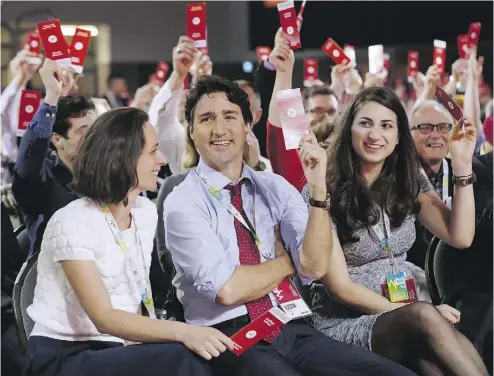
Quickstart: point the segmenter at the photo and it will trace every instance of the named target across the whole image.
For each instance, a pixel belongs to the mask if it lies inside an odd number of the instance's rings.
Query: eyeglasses
[[[435,130],[433,129],[437,128],[438,132],[442,134],[446,134],[449,133],[452,128],[452,124],[448,123],[431,124],[423,123],[425,124],[420,124],[415,127],[411,128],[411,130],[415,130],[417,129],[423,134],[430,134]]]
[[[328,114],[330,116],[334,115],[337,112],[335,108],[326,109],[319,107],[317,107],[309,111],[312,115],[317,116],[323,116],[326,114]]]

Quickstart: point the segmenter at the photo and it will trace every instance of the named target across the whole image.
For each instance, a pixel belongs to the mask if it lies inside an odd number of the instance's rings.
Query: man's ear
[[[63,149],[62,143],[62,139],[63,137],[58,134],[54,132],[52,132],[51,141],[56,148],[59,149]]]
[[[261,108],[259,109],[258,109],[256,113],[253,117],[252,128],[259,122],[262,116],[263,112]]]
[[[191,139],[191,140],[195,142],[193,130],[193,127],[189,125],[188,128],[189,135]]]

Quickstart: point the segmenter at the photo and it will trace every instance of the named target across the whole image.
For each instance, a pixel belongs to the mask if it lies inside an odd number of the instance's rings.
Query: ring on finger
[[[181,52],[181,48],[179,47],[177,47],[176,50],[177,53],[180,53]]]

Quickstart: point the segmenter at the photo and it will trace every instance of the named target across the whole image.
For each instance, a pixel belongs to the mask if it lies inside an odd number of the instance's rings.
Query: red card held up
[[[459,35],[457,38],[459,57],[462,59],[468,59],[469,55],[469,39],[468,34],[463,34],[465,35]]]
[[[76,28],[75,33],[72,39],[70,48],[71,66],[74,69],[76,73],[83,73],[83,68],[84,62],[88,51],[91,38],[91,32],[80,28]]]
[[[22,136],[27,129],[35,114],[37,110],[40,105],[41,99],[41,92],[32,90],[23,90],[21,94],[21,98],[19,107],[18,128],[16,133],[18,137],[22,137]]]
[[[445,69],[446,57],[446,45],[447,45],[445,41],[438,40],[434,40],[433,64],[439,67],[439,73],[444,73]]]
[[[477,47],[478,44],[481,27],[481,23],[480,22],[470,23],[469,35],[468,33],[469,41],[469,46],[472,47]]]
[[[324,44],[321,49],[337,64],[343,64],[347,65],[351,62],[350,58],[346,55],[341,47],[331,38],[329,38]]]
[[[418,72],[418,63],[419,55],[418,51],[409,51],[408,54],[408,72],[409,82]]]
[[[256,52],[259,64],[260,63],[264,62],[263,61],[268,59],[271,53],[271,48],[267,46],[259,46],[257,47],[256,48]]]
[[[32,64],[40,64],[41,62],[41,42],[39,34],[37,30],[34,30],[30,31],[27,37],[27,44],[29,47],[29,51],[32,56],[27,56],[24,60],[29,63]]]
[[[207,36],[206,13],[206,3],[201,3],[187,4],[187,36],[193,40],[195,47],[200,48],[207,47]]]
[[[169,65],[165,62],[164,61],[160,61],[157,67],[154,78],[157,83],[161,85],[163,85],[165,79],[169,69]]]
[[[60,21],[56,19],[37,24],[39,35],[45,51],[46,57],[56,62],[63,67],[69,67],[71,63],[69,47],[62,32]]]
[[[451,114],[455,119],[457,121],[463,118],[463,113],[461,109],[447,93],[437,85],[436,84],[435,95],[438,100]]]
[[[290,44],[290,49],[295,50],[301,48],[300,36],[297,23],[297,18],[293,1],[287,1],[277,5],[279,13],[280,19],[280,23],[282,30],[285,34]]]
[[[298,149],[300,141],[304,135],[308,134],[309,130],[309,124],[305,114],[300,88],[295,89],[281,90],[276,93],[276,100],[279,112],[285,144],[286,150]]]
[[[317,59],[307,58],[305,59],[304,60],[304,85],[305,83],[309,84],[312,83],[318,79],[318,63]]]
[[[269,334],[280,328],[290,320],[281,309],[277,307],[274,307],[269,310],[247,325],[231,337],[234,343],[234,350],[232,351],[235,355],[239,356],[257,343]]]

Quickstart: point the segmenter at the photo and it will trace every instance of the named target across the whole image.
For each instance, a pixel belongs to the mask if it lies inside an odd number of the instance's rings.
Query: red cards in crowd
[[[409,81],[410,81],[412,77],[416,76],[418,72],[418,63],[419,55],[418,51],[409,51],[408,54],[408,75]]]
[[[89,48],[89,44],[91,39],[91,32],[80,28],[76,28],[75,33],[72,39],[70,49],[71,66],[75,71],[77,73],[82,73],[83,69],[84,62]]]
[[[279,307],[274,307],[269,310],[247,325],[231,337],[234,343],[234,350],[232,351],[235,355],[239,356],[269,334],[280,328],[290,320]]]
[[[285,144],[286,150],[298,149],[301,138],[308,133],[309,126],[305,113],[300,88],[292,89],[278,91],[276,95],[276,99],[280,117]]]
[[[469,46],[472,47],[477,47],[481,28],[481,24],[480,22],[470,23],[469,35],[468,33],[469,41]]]
[[[457,37],[458,47],[459,57],[462,59],[468,59],[469,55],[469,38],[468,34],[464,34],[466,35],[460,35]]]
[[[187,36],[193,40],[195,47],[199,48],[207,46],[207,37],[206,14],[206,3],[196,3],[192,4],[187,4]]]
[[[376,75],[382,73],[384,66],[384,56],[383,45],[374,45],[368,47],[369,70],[369,73]]]
[[[438,40],[434,40],[433,64],[437,66],[439,69],[439,73],[443,73],[445,71],[446,55],[446,42],[444,41]]]
[[[16,133],[18,137],[21,137],[28,127],[34,116],[37,110],[40,105],[41,99],[41,92],[32,90],[23,90],[21,94],[21,98],[19,107],[18,128]]]
[[[29,47],[29,51],[32,55],[33,56],[29,56],[24,59],[25,61],[31,64],[40,64],[41,62],[41,57],[40,59],[41,51],[41,42],[40,37],[37,31],[35,30],[31,30],[33,31],[30,31],[27,37],[27,43]]]
[[[384,53],[383,56],[383,68],[382,73],[384,78],[387,79],[389,73],[390,59],[390,55],[386,53]]]
[[[267,46],[259,46],[257,47],[256,48],[256,52],[259,64],[260,62],[261,64],[264,60],[268,59],[271,53],[271,48]]]
[[[349,57],[349,58],[352,62],[356,63],[356,54],[354,45],[344,44],[343,50],[345,55]]]
[[[350,58],[346,55],[341,47],[331,38],[329,38],[324,44],[321,49],[337,64],[343,64],[347,65],[351,62]]]
[[[159,85],[163,85],[165,79],[169,69],[169,65],[165,62],[164,61],[160,61],[157,67],[154,78],[156,80]]]
[[[437,85],[436,84],[435,95],[438,100],[451,114],[455,119],[457,121],[461,119],[463,117],[463,113],[461,109],[447,93]]]
[[[45,50],[46,58],[56,61],[61,66],[66,67],[70,66],[71,60],[70,58],[69,47],[62,32],[60,22],[57,18],[46,22],[38,23],[37,25],[41,41]]]
[[[300,36],[298,28],[296,15],[293,1],[287,1],[277,5],[279,13],[280,19],[280,23],[282,30],[285,34],[290,44],[290,49],[295,50],[301,48]]]
[[[304,83],[305,81],[309,82],[312,82],[318,79],[318,63],[317,59],[307,58],[305,59],[304,60]]]

